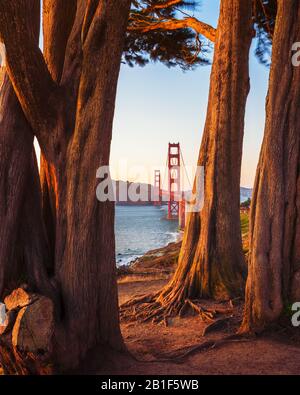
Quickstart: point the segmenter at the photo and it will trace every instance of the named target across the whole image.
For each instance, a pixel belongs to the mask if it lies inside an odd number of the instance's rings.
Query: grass
[[[244,213],[241,213],[240,217],[241,219],[241,228],[242,236],[247,235],[249,231],[249,215]]]
[[[249,251],[249,236],[248,238],[249,232],[249,214],[243,213],[240,214],[241,224],[241,229],[243,244],[243,248],[244,254],[247,254]]]

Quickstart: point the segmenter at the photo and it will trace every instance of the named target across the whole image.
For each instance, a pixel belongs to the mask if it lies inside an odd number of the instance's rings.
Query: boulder
[[[50,299],[42,295],[30,293],[27,287],[22,286],[15,290],[4,300],[7,310],[6,319],[0,330],[0,346],[1,350],[0,357],[0,364],[6,374],[16,374],[20,375],[37,374],[53,374],[52,351],[53,337],[55,321],[54,314],[54,304]]]
[[[19,289],[14,290],[11,294],[4,299],[4,304],[5,304],[8,311],[16,309],[19,309],[28,305],[31,303],[33,297],[27,291],[22,288],[17,288]]]
[[[36,355],[46,355],[51,352],[52,338],[54,330],[54,307],[51,300],[43,296],[39,296],[30,304],[22,308],[18,313],[12,332],[12,346],[22,353],[30,353]]]

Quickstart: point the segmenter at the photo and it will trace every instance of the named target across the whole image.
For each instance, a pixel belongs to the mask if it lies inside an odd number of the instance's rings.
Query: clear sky
[[[184,72],[178,68],[169,69],[161,64],[151,64],[143,68],[138,67],[132,68],[122,64],[119,83],[114,124],[111,160],[111,169],[113,178],[141,182],[153,182],[153,169],[165,167],[168,142],[180,142],[185,161],[188,168],[189,178],[192,178],[192,167],[196,165],[205,120],[207,104],[210,72],[211,66],[198,67],[195,71]],[[251,90],[247,104],[241,185],[252,187],[264,128],[265,104],[269,71],[266,67],[261,65],[255,57],[252,50],[250,63]],[[202,5],[194,16],[216,27],[219,13],[219,0],[203,0]],[[123,172],[126,167],[130,172]]]

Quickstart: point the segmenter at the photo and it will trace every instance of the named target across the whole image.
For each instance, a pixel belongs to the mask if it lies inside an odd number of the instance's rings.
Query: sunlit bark
[[[64,370],[76,367],[90,350],[108,346],[122,350],[123,343],[119,328],[115,268],[114,223],[114,203],[99,203],[96,198],[96,171],[99,166],[108,165],[117,82],[130,5],[130,0],[87,1],[81,0],[67,2],[49,0],[44,2],[45,57],[41,52],[32,30],[33,9],[39,9],[39,0],[13,0],[8,2],[0,0],[0,35],[7,49],[7,71],[25,116],[29,123],[29,152],[24,152],[25,170],[30,172],[33,135],[37,137],[43,154],[42,181],[47,179],[48,185],[42,182],[44,214],[48,203],[48,235],[50,242],[50,271],[59,286],[63,305],[54,307],[62,313],[57,321],[54,334],[52,361],[56,367]],[[35,267],[44,263],[36,246],[38,228],[32,222],[24,225],[27,235],[24,240],[26,251],[34,251],[35,255],[30,263]],[[32,186],[39,194],[35,161],[32,178],[21,177],[26,187]],[[32,195],[23,209],[25,213],[33,210]],[[41,216],[41,195],[34,195],[39,201],[35,211]],[[38,291],[46,295],[48,281]],[[15,142],[11,141],[11,152],[17,152]],[[7,125],[5,132],[9,133],[11,125]],[[9,87],[1,90],[5,96]],[[27,16],[30,23],[22,23]],[[18,212],[13,209],[13,215],[18,216]],[[16,233],[16,224],[11,231]],[[16,174],[22,170],[18,166]]]
[[[266,110],[266,121],[264,137],[257,171],[252,203],[250,226],[250,246],[249,269],[246,292],[246,304],[242,332],[258,332],[264,329],[269,324],[278,320],[283,311],[284,307],[295,301],[299,301],[300,295],[300,227],[299,210],[300,198],[300,179],[299,175],[300,139],[299,133],[300,127],[300,67],[295,67],[292,63],[292,49],[293,43],[298,42],[300,37],[300,2],[280,0],[273,42],[272,62]]]

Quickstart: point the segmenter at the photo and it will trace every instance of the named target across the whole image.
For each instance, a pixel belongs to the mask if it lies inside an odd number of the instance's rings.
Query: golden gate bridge
[[[168,177],[168,186],[167,193],[163,192],[164,179],[162,183],[161,170],[154,170],[154,194],[155,198],[154,203],[155,206],[160,206],[165,202],[164,198],[167,198],[168,209],[167,214],[167,220],[174,220],[178,221],[180,230],[185,227],[186,219],[186,203],[182,189],[183,184],[181,168],[184,168],[188,180],[191,187],[191,185],[187,173],[180,145],[180,143],[168,143],[168,152],[166,166]]]

